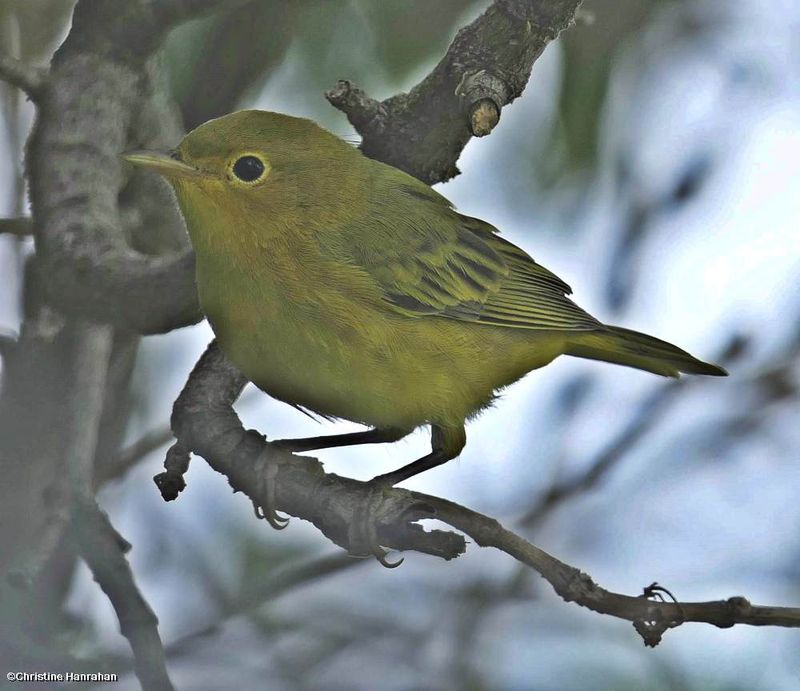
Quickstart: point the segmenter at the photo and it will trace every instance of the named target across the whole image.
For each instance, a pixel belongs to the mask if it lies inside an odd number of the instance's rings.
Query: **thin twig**
[[[14,218],[0,219],[0,235],[5,234],[13,235],[19,237],[28,237],[34,234],[32,218],[28,217],[18,217]]]
[[[169,643],[166,647],[167,656],[171,657],[180,653],[189,644],[215,633],[226,620],[252,612],[266,603],[294,589],[328,576],[366,563],[366,560],[356,559],[344,553],[337,553],[311,559],[280,569],[269,577],[266,582],[254,591],[228,604],[215,622],[183,636]]]
[[[113,527],[108,518],[91,498],[76,506],[71,534],[82,557],[92,572],[94,578],[108,597],[116,612],[122,633],[128,640],[134,655],[134,669],[144,691],[168,691],[174,688],[167,673],[164,649],[159,635],[157,618],[137,587],[125,554],[129,546]]]
[[[165,426],[147,432],[130,445],[121,450],[117,456],[109,463],[102,464],[98,469],[96,484],[101,485],[111,480],[115,480],[123,476],[146,456],[164,446],[174,439],[172,430]]]
[[[733,597],[726,600],[702,602],[668,602],[650,599],[652,586],[637,597],[614,593],[599,586],[585,573],[557,559],[499,524],[496,520],[437,497],[412,493],[415,500],[430,504],[435,510],[438,519],[464,532],[482,546],[492,546],[506,553],[540,573],[566,602],[573,601],[598,613],[607,614],[641,624],[652,625],[651,635],[657,630],[662,632],[686,622],[704,622],[723,628],[739,624],[762,626],[800,627],[800,608],[763,606],[752,605],[743,597]],[[646,643],[653,645],[659,641],[648,640],[642,633]]]

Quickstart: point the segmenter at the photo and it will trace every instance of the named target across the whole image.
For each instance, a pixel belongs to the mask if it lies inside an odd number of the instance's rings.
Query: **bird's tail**
[[[677,378],[681,372],[685,373],[718,376],[728,376],[723,368],[698,360],[687,352],[669,343],[645,334],[619,327],[607,326],[603,330],[589,331],[571,336],[565,352],[570,355],[609,362],[644,370],[657,374]]]

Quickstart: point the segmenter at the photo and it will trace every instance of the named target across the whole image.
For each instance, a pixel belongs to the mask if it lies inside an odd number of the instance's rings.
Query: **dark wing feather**
[[[460,216],[476,236],[480,237],[497,251],[506,264],[508,272],[496,290],[491,292],[481,303],[464,303],[453,309],[445,310],[444,315],[466,320],[519,328],[569,330],[594,330],[601,326],[598,321],[566,297],[572,292],[571,287],[556,275],[537,263],[523,250],[500,237],[492,226],[480,220]]]
[[[369,216],[349,221],[347,228],[338,229],[330,251],[367,272],[379,288],[386,303],[398,312],[408,316],[434,315],[468,322],[526,329],[587,330],[597,329],[601,324],[566,297],[571,288],[553,273],[538,264],[524,251],[500,237],[490,224],[457,213],[446,199],[429,187],[400,171],[375,163],[383,168],[371,192]]]

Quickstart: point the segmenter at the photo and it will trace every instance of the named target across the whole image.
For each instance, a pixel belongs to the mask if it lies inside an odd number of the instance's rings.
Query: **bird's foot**
[[[396,568],[402,564],[404,560],[401,556],[396,562],[387,559],[388,551],[381,546],[378,536],[378,526],[384,517],[381,510],[383,506],[383,493],[390,485],[380,480],[380,478],[376,478],[367,483],[368,491],[366,499],[354,512],[353,520],[349,527],[348,533],[349,551],[351,555],[361,557],[374,556],[380,564],[386,568]]]
[[[256,517],[265,520],[276,530],[283,530],[289,523],[290,519],[279,515],[276,509],[276,482],[279,466],[274,457],[274,449],[267,445],[261,453],[258,460],[261,471],[259,478],[259,495],[263,499],[262,503],[253,500],[253,506]]]

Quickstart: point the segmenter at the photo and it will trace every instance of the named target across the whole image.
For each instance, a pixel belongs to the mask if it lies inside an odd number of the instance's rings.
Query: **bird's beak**
[[[180,160],[176,153],[145,150],[137,150],[121,153],[121,158],[135,165],[143,167],[158,173],[169,179],[174,178],[183,178],[200,177],[203,173],[196,168],[187,164]]]

